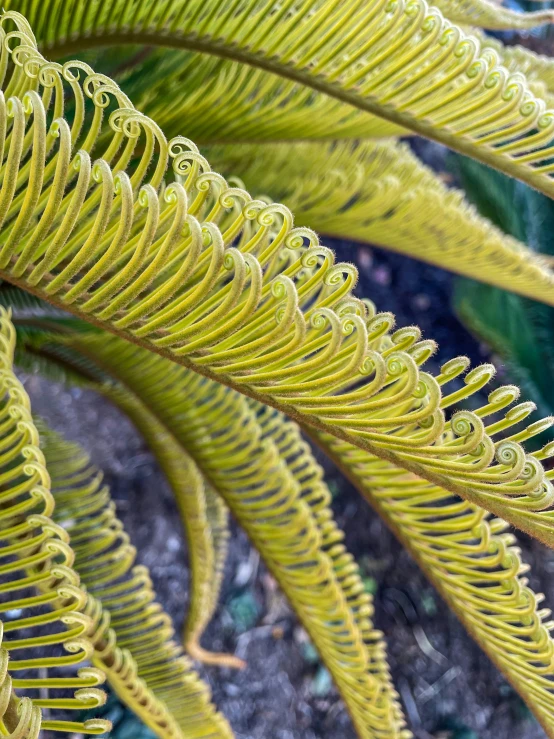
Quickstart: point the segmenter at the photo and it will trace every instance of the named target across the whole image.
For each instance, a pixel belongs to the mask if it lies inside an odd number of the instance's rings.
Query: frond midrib
[[[338,426],[326,424],[314,415],[310,417],[312,422],[308,425],[306,416],[298,412],[294,406],[274,401],[272,397],[255,391],[245,385],[233,382],[230,378],[221,376],[204,365],[198,365],[181,355],[177,356],[136,336],[120,331],[110,324],[80,310],[73,304],[70,309],[74,315],[124,340],[179,364],[218,383],[226,386],[265,405],[273,407],[299,423],[303,427],[309,426],[354,445],[380,458],[417,475],[481,507],[482,503],[481,498],[472,491],[470,484],[466,487],[435,473],[413,461],[398,458],[394,452],[375,445],[359,437],[353,437]],[[0,269],[0,277],[24,289],[62,309],[68,309],[53,296],[44,294],[35,288],[31,289],[25,282]],[[542,532],[530,528],[524,516],[520,518],[511,510],[512,519],[518,518],[517,527],[551,547],[545,536],[542,540]],[[489,499],[488,509],[500,518],[506,518],[506,510],[500,499],[500,505]],[[124,380],[116,374],[112,366],[107,370],[126,386]],[[94,363],[101,365],[99,357],[94,355]],[[78,348],[85,353],[84,346]]]
[[[554,197],[554,179],[547,183],[542,175],[534,171],[526,171],[524,176],[518,167],[496,155],[494,149],[479,148],[480,157],[476,157],[477,144],[442,129],[437,133],[434,127],[410,115],[399,112],[390,105],[375,102],[325,81],[322,77],[318,78],[284,63],[266,58],[261,54],[249,53],[233,45],[219,43],[208,37],[204,39],[192,34],[176,36],[142,32],[131,35],[103,30],[101,34],[91,34],[44,48],[52,59],[61,59],[87,48],[99,48],[114,45],[153,45],[202,52],[256,67],[310,88],[398,125],[407,128],[424,137],[446,146],[453,150],[482,162],[508,175],[526,182],[533,187]]]

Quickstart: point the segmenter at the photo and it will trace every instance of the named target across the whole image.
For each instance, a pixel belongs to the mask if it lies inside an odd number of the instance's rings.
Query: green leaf
[[[498,55],[480,49],[479,42],[446,20],[438,8],[406,2],[392,4],[384,0],[372,0],[360,6],[359,0],[275,4],[266,0],[249,0],[229,4],[214,0],[119,0],[98,2],[90,6],[69,0],[7,0],[6,6],[27,14],[42,46],[59,59],[91,46],[134,44],[172,46],[236,60],[293,81],[432,139],[521,179],[549,194],[554,194],[551,142],[554,134],[554,118],[544,113],[546,107],[521,77],[514,79],[501,67]],[[525,14],[515,14],[515,21],[525,24]],[[542,18],[552,18],[551,10]]]

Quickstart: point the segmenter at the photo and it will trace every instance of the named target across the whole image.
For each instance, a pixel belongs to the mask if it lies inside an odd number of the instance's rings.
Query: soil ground
[[[545,736],[517,696],[452,615],[414,563],[376,515],[330,465],[326,465],[338,523],[345,530],[347,544],[361,563],[369,587],[375,591],[375,623],[386,635],[393,675],[416,739],[540,739]],[[213,688],[214,700],[229,719],[238,739],[355,739],[347,714],[291,611],[242,532],[234,527],[220,607],[203,640],[205,647],[232,651],[247,660],[247,668],[241,672],[215,668],[200,669]],[[179,517],[170,492],[148,449],[129,423],[115,409],[91,393],[59,387],[37,377],[25,377],[33,408],[68,438],[82,443],[105,473],[122,519],[139,553],[139,560],[150,568],[160,601],[173,617],[179,632],[188,606],[188,561]],[[380,250],[334,243],[338,259],[356,262],[360,270],[359,293],[372,298],[380,309],[395,312],[398,326],[418,324],[427,336],[440,342],[438,362],[466,352],[475,364],[489,359],[486,348],[479,345],[464,329],[449,309],[453,278],[438,269]],[[554,603],[554,553],[524,538],[522,545],[524,558],[533,565],[532,585]],[[508,381],[500,364],[500,380]]]

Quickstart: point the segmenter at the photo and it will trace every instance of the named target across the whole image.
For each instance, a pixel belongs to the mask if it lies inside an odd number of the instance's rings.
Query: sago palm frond
[[[419,369],[433,351],[433,341],[418,342],[421,333],[413,327],[391,334],[385,350],[381,339],[393,325],[391,316],[374,316],[365,304],[350,295],[358,274],[351,264],[334,264],[333,252],[320,245],[312,230],[293,227],[292,215],[285,207],[252,200],[244,190],[228,187],[187,140],[175,140],[168,146],[156,124],[136,111],[114,83],[87,70],[77,79],[78,62],[59,67],[47,64],[33,47],[30,30],[20,16],[4,15],[4,22],[17,22],[21,27],[3,48],[6,67],[13,56],[17,61],[5,86],[12,123],[3,184],[4,219],[11,225],[1,231],[0,275],[46,299],[132,341],[281,410],[300,421],[348,441],[429,480],[514,521],[512,513],[523,506],[537,510],[549,505],[552,489],[539,465],[511,440],[494,445],[478,415],[465,412],[446,420],[443,409],[474,393],[491,378],[491,369],[476,369],[466,377],[466,389],[442,397],[440,387],[463,372],[467,363],[455,359],[437,378]],[[89,152],[105,117],[111,122],[113,139],[94,165]],[[64,78],[68,78],[76,106],[72,127],[62,119]],[[157,194],[169,156],[180,179]],[[80,135],[85,112],[85,89],[96,103],[90,126]],[[149,183],[140,187],[154,151],[159,153]],[[144,137],[141,156],[133,168],[128,165],[140,137]],[[45,104],[57,114],[51,130],[47,134]],[[111,101],[125,106],[103,116]],[[44,101],[32,87],[42,85]],[[27,90],[21,101],[11,93]],[[454,433],[443,441],[443,430]]]
[[[55,334],[49,337],[48,331],[67,331],[66,319],[54,314],[48,305],[50,316],[46,319],[42,310],[40,317],[34,316],[38,301],[31,301],[30,312],[21,309],[28,295],[12,290],[2,290],[2,300],[18,306],[16,364],[28,372],[39,371],[53,381],[75,384],[82,387],[91,387],[119,406],[141,432],[165,475],[177,502],[186,534],[191,572],[191,602],[184,632],[184,647],[193,658],[204,663],[239,668],[244,666],[244,661],[230,655],[211,652],[201,648],[200,639],[216,608],[221,585],[229,535],[228,526],[228,510],[223,501],[200,475],[183,447],[131,393],[113,383],[112,378],[93,362],[56,340]],[[146,715],[146,724],[153,726],[150,707]],[[78,330],[87,332],[87,324],[79,322]],[[130,703],[119,688],[120,694],[125,703]],[[56,436],[48,432],[47,442]]]
[[[538,460],[554,453],[550,445],[539,455],[528,455],[524,461],[525,471],[520,472],[520,478],[513,480],[513,465],[519,465],[520,444],[552,426],[553,419],[549,418],[526,425],[525,421],[534,408],[533,403],[522,403],[510,409],[518,397],[518,388],[507,386],[492,391],[486,404],[472,412],[464,411],[455,414],[437,441],[440,449],[461,448],[458,436],[464,439],[464,446],[456,461],[448,462],[438,456],[429,458],[430,475],[426,470],[428,478],[444,479],[451,483],[456,474],[470,474],[468,491],[462,489],[462,496],[501,517],[554,547],[554,536],[550,513],[554,491],[550,482],[551,472],[544,473]],[[119,339],[84,335],[64,340],[106,368],[109,374],[125,384],[151,407],[162,420],[164,413],[176,414],[179,407],[179,392],[183,393],[193,381],[187,370]],[[495,372],[491,365],[484,365],[469,372],[464,379],[464,384],[443,397],[441,404],[445,409],[484,388]],[[445,385],[461,375],[468,366],[467,359],[458,358],[443,365],[440,377],[441,384]],[[411,472],[407,451],[398,456],[398,466]],[[480,432],[480,445],[476,450],[471,437],[477,427]],[[394,345],[387,336],[374,342],[394,349]],[[428,351],[430,347],[423,342],[419,346],[414,342],[415,353]],[[496,453],[499,463],[487,469],[486,465]],[[476,472],[465,472],[465,465],[473,462]],[[382,458],[392,462],[396,455],[381,454]],[[504,434],[516,425],[517,429],[509,435]],[[386,323],[388,314],[381,314],[381,320]],[[464,433],[460,434],[458,426],[463,427]]]
[[[191,373],[188,386],[191,400],[195,399],[186,420],[189,432],[185,438],[184,424],[179,426],[179,438],[215,490],[222,495],[237,521],[246,532],[294,608],[335,681],[359,735],[363,737],[407,737],[411,734],[403,729],[404,721],[388,676],[381,634],[370,627],[368,608],[342,586],[340,563],[337,573],[335,559],[325,551],[325,538],[320,529],[318,520],[301,493],[301,485],[279,455],[275,444],[259,425],[244,398]],[[361,613],[352,611],[351,600],[358,607],[362,605]],[[364,628],[357,622],[361,617]]]
[[[82,473],[88,467],[88,458],[75,446],[66,445],[39,422],[41,445],[52,466],[52,486],[56,489],[54,500],[49,500],[49,509],[58,504],[53,515],[60,528],[38,513],[26,517],[29,531],[39,522],[43,524],[46,539],[42,545],[21,526],[12,528],[21,542],[21,554],[27,554],[26,570],[32,574],[19,581],[5,582],[1,587],[3,593],[39,587],[42,596],[2,601],[2,613],[36,605],[36,624],[50,623],[38,610],[39,605],[58,603],[69,606],[81,573],[90,581],[90,569],[106,571],[104,549],[112,548],[113,559],[108,566],[115,580],[122,567],[128,568],[134,558],[134,551],[128,544],[110,505],[106,489],[100,486],[100,477],[89,469],[84,477]],[[28,672],[25,679],[14,679],[11,685],[32,695],[45,687],[51,693],[71,687],[72,679],[66,676],[32,677],[33,671],[41,669],[67,670],[83,659],[83,652],[97,669],[80,668],[74,682],[78,689],[72,706],[65,698],[63,709],[73,708],[82,712],[101,696],[100,691],[84,689],[95,684],[104,673],[121,699],[161,737],[190,737],[190,715],[183,735],[173,715],[138,675],[139,669],[128,648],[122,649],[110,624],[110,617],[99,601],[82,593],[82,614],[72,612],[57,618],[67,625],[83,623],[85,639],[72,632],[63,643],[67,651],[77,652],[78,658],[40,656],[40,650],[46,651],[57,643],[53,637],[36,635],[31,639],[4,643],[14,647],[9,670]],[[188,665],[180,698],[192,702],[203,732],[211,729],[213,736],[230,736],[224,720],[209,707],[208,694]],[[97,720],[80,722],[43,720],[41,728],[70,732],[103,733],[109,726],[109,722]],[[28,722],[29,737],[37,736],[42,722],[29,721],[29,704],[24,700],[20,707],[15,693],[8,706],[4,724],[10,730],[18,711],[22,716],[19,728],[24,733]],[[7,348],[6,338],[13,350],[13,329],[2,313],[2,347]],[[53,698],[45,700],[35,698],[32,719],[36,718],[37,708],[59,707]],[[52,558],[51,569],[41,575],[41,554],[49,551]],[[20,649],[34,649],[31,660],[13,659]],[[74,569],[73,574],[63,562],[58,562],[62,553],[68,557],[70,551]],[[33,625],[33,618],[6,624],[4,630],[16,628],[21,624]],[[63,484],[69,480],[75,486],[69,499],[73,506],[68,512],[68,492]],[[18,501],[15,520],[23,520],[24,505]],[[147,599],[141,606],[147,607],[149,592],[145,586],[136,596]],[[64,549],[59,551],[55,534],[63,536]],[[17,420],[16,406],[10,405],[6,409]],[[12,506],[8,506],[6,520],[13,521]],[[31,425],[17,406],[22,424]],[[9,389],[16,401],[18,384]],[[32,488],[34,496],[40,500],[39,488]],[[68,545],[68,529],[72,537],[72,550]],[[9,686],[9,674],[3,689],[5,693]],[[82,557],[83,547],[87,557],[83,566]],[[78,496],[83,496],[79,503],[74,500]],[[140,574],[136,567],[137,583]]]
[[[113,75],[138,108],[156,121],[168,138],[184,132],[198,145],[223,142],[276,141],[324,139],[379,138],[398,135],[410,135],[409,130],[290,80],[234,61],[184,50],[153,49],[135,62],[137,51],[130,46],[127,63],[122,63],[119,54],[112,61],[102,52],[89,52],[93,62]]]
[[[509,74],[491,48],[481,51],[479,42],[445,19],[439,9],[420,0],[391,2],[384,0],[337,2],[333,0],[306,0],[297,5],[290,0],[279,5],[271,0],[226,3],[219,0],[173,0],[100,2],[92,6],[70,0],[39,3],[35,0],[22,0],[8,4],[27,15],[44,47],[58,58],[85,47],[127,43],[173,46],[214,54],[266,69],[417,132],[523,180],[549,195],[554,193],[551,139],[554,135],[554,115],[547,111],[544,102],[532,94],[522,75]]]
[[[92,359],[113,378],[97,388],[113,400],[132,419],[167,470],[167,453],[158,442],[170,437],[194,458],[206,482],[222,497],[261,555],[291,603],[332,675],[361,737],[409,737],[389,674],[381,633],[372,628],[370,596],[365,593],[357,567],[341,543],[342,534],[335,525],[329,508],[330,496],[318,467],[292,424],[273,427],[271,414],[260,413],[261,406],[249,407],[246,399],[183,368],[189,391],[204,401],[199,405],[184,397],[176,385],[166,385],[154,396],[140,394],[144,387],[131,375],[125,374],[123,385],[105,357],[99,355]],[[45,358],[74,366],[78,373],[79,361],[72,341],[69,348],[51,342]],[[193,585],[193,613],[207,600],[198,587],[204,584],[200,577]],[[162,366],[171,371],[172,365],[162,358]]]
[[[546,263],[523,244],[501,232],[465,201],[461,192],[447,188],[435,173],[420,163],[407,146],[393,141],[355,143],[346,142],[248,145],[212,147],[208,150],[210,159],[219,171],[240,176],[248,190],[257,189],[257,193],[283,203],[294,213],[297,223],[333,237],[357,239],[395,250],[465,275],[494,284],[551,304],[554,300],[554,280]]]
[[[553,11],[548,8],[542,10],[527,12],[520,12],[512,10],[493,0],[433,0],[432,4],[439,8],[445,17],[454,22],[462,25],[494,30],[520,30],[529,29],[540,25],[552,23],[554,18]]]
[[[411,131],[351,105],[344,101],[267,71],[240,62],[192,51],[150,47],[138,51],[135,46],[83,51],[84,58],[114,78],[125,90],[136,106],[159,124],[168,138],[186,132],[188,137],[200,145],[228,143],[324,139],[375,138],[411,135]],[[554,106],[554,61],[519,45],[506,46],[499,40],[474,28],[470,32],[478,39],[482,50],[491,49],[497,54],[503,67],[513,74],[524,74],[530,90],[550,108]]]
[[[135,46],[84,50],[81,54],[90,63],[116,79],[134,102],[135,106],[158,123],[168,138],[185,132],[198,145],[220,143],[359,138],[377,138],[411,135],[410,130],[360,109],[344,101],[267,71],[240,62],[192,51],[150,47],[137,51]],[[519,45],[505,46],[497,39],[473,27],[470,31],[478,40],[482,50],[490,48],[497,54],[503,67],[513,74],[524,74],[530,89],[536,97],[543,99],[549,109],[554,107],[554,61],[549,57],[543,56]]]
[[[281,458],[285,460],[299,484],[301,496],[311,508],[317,521],[321,532],[323,549],[331,559],[336,576],[347,598],[348,603],[353,612],[365,643],[373,654],[375,661],[374,670],[382,684],[388,685],[390,690],[394,690],[388,667],[381,633],[375,630],[370,619],[374,615],[371,599],[365,588],[361,578],[358,565],[343,543],[344,535],[335,522],[331,509],[331,495],[323,477],[323,471],[315,459],[308,444],[301,436],[299,428],[296,424],[285,419],[279,412],[260,404],[255,401],[249,401],[250,408],[255,414],[263,433],[263,438],[270,440],[277,448]]]
[[[244,667],[243,661],[231,655],[210,652],[202,648],[200,640],[217,606],[227,549],[228,535],[228,510],[223,500],[202,477],[194,463],[180,443],[132,393],[105,381],[105,383],[92,385],[117,405],[133,421],[154,454],[174,494],[185,530],[189,552],[191,584],[191,601],[184,632],[184,645],[191,657],[205,663],[231,667]],[[63,361],[63,347],[58,347],[58,354],[51,360]],[[76,358],[72,355],[67,359],[74,362]]]
[[[473,636],[521,694],[551,737],[550,717],[553,711],[554,687],[551,674],[554,663],[554,645],[549,633],[551,624],[545,622],[549,612],[538,608],[542,595],[536,596],[521,576],[528,569],[522,565],[512,535],[502,533],[507,524],[499,519],[490,520],[485,511],[384,461],[335,438],[315,434],[325,450],[376,508],[399,536]],[[170,377],[170,367],[164,359],[145,372],[145,363],[123,357],[121,350],[99,351],[99,341],[86,339],[93,357],[120,377],[148,405],[197,460],[201,469],[220,491],[232,485],[234,464],[245,487],[252,480],[245,470],[260,454],[250,453],[253,426],[243,417],[238,424],[240,396],[193,375],[185,382]],[[355,564],[341,542],[342,536],[329,513],[329,494],[321,479],[321,472],[295,425],[273,410],[249,400],[264,439],[270,439],[299,482],[302,498],[312,507],[322,533],[322,549],[328,553],[367,644],[374,645],[375,633],[368,618],[372,612]],[[494,416],[518,397],[513,386],[494,390],[481,417],[492,415],[490,428],[506,434],[514,426],[513,438],[540,434],[549,423],[537,423],[517,434],[518,428],[533,406],[521,403],[506,414],[508,420],[494,423]],[[535,518],[535,523],[547,530],[552,526],[552,512],[537,514],[521,512],[515,514]],[[265,539],[253,540],[264,555],[271,529],[265,520]],[[539,459],[554,451],[552,443],[536,455]],[[386,663],[380,659],[383,683],[388,681]],[[240,521],[238,499],[230,506]],[[264,498],[253,492],[261,507]],[[188,388],[183,398],[181,387]],[[184,375],[188,370],[174,369]]]
[[[54,502],[50,489],[50,481],[38,443],[38,433],[31,417],[29,399],[12,368],[15,331],[3,309],[0,313],[0,381],[2,386],[0,406],[0,473],[1,477],[0,540],[1,645],[0,654],[0,722],[2,734],[15,738],[37,739],[41,730],[66,733],[101,734],[110,729],[110,723],[97,718],[86,721],[73,720],[74,712],[101,706],[105,700],[105,693],[97,687],[105,681],[103,672],[88,665],[97,635],[92,621],[87,612],[92,602],[79,584],[79,577],[73,568],[74,555],[66,531],[52,520]]]
[[[413,556],[469,632],[521,695],[550,737],[554,736],[552,717],[554,713],[554,642],[550,633],[554,625],[549,619],[551,609],[539,608],[544,596],[531,591],[524,576],[529,567],[521,562],[513,534],[505,532],[506,522],[497,518],[491,518],[480,508],[453,496],[443,489],[410,475],[344,442],[318,434],[322,447],[383,518]]]
[[[108,663],[107,675],[111,685],[125,702],[162,738],[196,739],[200,737],[225,739],[233,737],[229,724],[211,705],[209,689],[198,677],[177,643],[173,639],[171,621],[156,601],[147,567],[135,565],[135,551],[115,514],[107,487],[102,484],[102,476],[79,446],[65,441],[59,435],[41,426],[41,444],[51,472],[57,520],[69,533],[76,556],[75,567],[87,589],[94,596],[100,607],[92,608],[91,615],[104,633],[105,649],[96,659]],[[134,683],[135,691],[130,691],[127,686]]]

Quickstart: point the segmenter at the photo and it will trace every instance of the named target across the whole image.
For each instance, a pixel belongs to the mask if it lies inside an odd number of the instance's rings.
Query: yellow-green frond
[[[91,656],[92,663],[106,674],[110,685],[124,703],[128,706],[162,739],[182,739],[183,735],[167,707],[157,699],[138,675],[138,667],[130,652],[120,647],[115,633],[110,624],[110,616],[99,601],[89,595],[86,612],[91,621],[91,640],[94,651]],[[59,473],[58,478],[53,477],[53,486],[60,484],[63,488],[67,480],[71,480],[70,470],[78,474],[89,458],[77,447],[66,445],[56,434],[46,429],[43,422],[37,421],[41,437],[41,448],[46,452],[54,474]],[[58,504],[56,511],[56,520],[75,537],[75,551],[78,551],[79,531],[74,529],[77,523],[73,517],[75,506],[69,511],[65,509],[63,497],[57,489],[55,497]],[[115,520],[110,514],[108,522],[101,520],[98,529],[88,535],[96,537],[96,542],[101,542],[111,535],[114,540],[122,536],[121,531],[114,526],[110,532],[109,524]],[[93,514],[96,501],[88,495],[90,489],[82,486],[78,489],[83,495],[82,507],[89,507],[89,513]],[[123,559],[132,555],[132,549],[128,546],[121,551]],[[80,570],[78,556],[76,566]],[[91,487],[97,487],[95,480]],[[60,465],[64,471],[60,474]]]
[[[550,427],[554,420],[549,418],[527,425],[526,420],[535,407],[532,403],[521,403],[511,408],[520,393],[513,385],[493,390],[486,404],[470,412],[465,410],[455,412],[447,423],[441,414],[439,434],[429,446],[421,444],[432,425],[423,424],[414,439],[407,433],[396,435],[369,433],[356,446],[375,448],[378,456],[412,472],[422,469],[424,478],[453,491],[542,540],[550,546],[554,546],[554,530],[551,517],[554,489],[550,480],[554,472],[545,473],[539,460],[554,454],[554,444],[549,444],[539,454],[525,455],[520,444]],[[188,388],[192,381],[186,369],[115,337],[89,335],[63,339],[67,343],[94,360],[111,375],[128,386],[153,409],[161,421],[167,411],[166,393],[176,406],[178,395],[176,388]],[[402,399],[400,405],[409,417],[413,411],[412,401],[405,398],[403,391],[409,380],[409,361],[417,367],[435,348],[427,341],[418,341],[420,335],[413,327],[399,330],[391,337],[385,334],[390,325],[390,314],[375,314],[372,324],[380,330],[374,334],[372,351],[383,353],[389,364],[389,371],[402,378],[384,386],[384,391],[376,406],[381,412],[375,419],[386,419],[400,389]],[[441,413],[483,389],[495,373],[491,364],[478,367],[467,373],[460,388],[459,381],[470,363],[463,357],[446,362],[435,381],[439,387],[451,390],[442,394],[438,401]],[[312,421],[311,415],[320,404],[308,405],[307,421],[309,426],[321,428],[322,423]],[[332,435],[342,439],[341,433],[331,423]],[[409,395],[415,398],[421,392],[416,385]],[[159,394],[159,406],[152,404]]]
[[[199,678],[173,638],[171,620],[156,601],[147,568],[135,564],[135,551],[115,514],[107,487],[103,485],[101,473],[91,464],[88,457],[77,445],[66,442],[51,431],[45,431],[40,439],[51,471],[53,492],[58,520],[68,530],[76,555],[75,566],[88,590],[102,607],[93,611],[92,615],[102,631],[104,650],[98,643],[96,659],[100,662],[107,661],[108,676],[118,694],[161,737],[231,739],[232,731],[226,721],[211,703],[209,689]]]
[[[113,64],[117,80],[139,109],[155,120],[169,138],[186,131],[187,136],[198,144],[232,142],[359,138],[378,138],[411,133],[397,125],[297,83],[266,71],[232,61],[185,50],[153,49],[145,59],[117,73],[118,65]]]
[[[261,555],[293,606],[334,678],[361,737],[409,737],[390,679],[381,633],[373,629],[370,619],[372,610],[368,596],[363,592],[356,565],[341,543],[342,535],[335,526],[328,506],[329,494],[321,478],[321,473],[293,425],[257,404],[251,407],[241,395],[161,358],[166,371],[163,384],[158,383],[160,366],[128,365],[119,373],[120,363],[114,357],[95,352],[94,360],[114,378],[102,391],[112,397],[142,429],[153,429],[152,416],[188,451],[205,479],[224,500]],[[70,345],[86,352],[80,341]],[[182,379],[186,381],[187,393],[182,392]],[[171,372],[176,366],[180,372],[179,378]],[[114,392],[114,380],[122,384]]]
[[[431,138],[523,180],[547,194],[554,194],[553,158],[554,114],[546,110],[545,102],[533,95],[521,74],[510,75],[491,48],[481,50],[479,42],[445,19],[438,8],[426,4],[425,0],[373,0],[362,3],[357,0],[306,0],[298,4],[287,1],[278,6],[271,0],[249,0],[243,3],[225,3],[220,0],[153,0],[120,0],[88,6],[72,0],[43,2],[33,0],[13,0],[8,5],[28,15],[44,48],[59,57],[87,47],[122,43],[171,45],[221,56],[268,70]]]
[[[211,538],[214,555],[212,565],[211,580],[204,610],[199,612],[198,622],[202,625],[196,629],[196,633],[202,632],[215,611],[223,582],[230,536],[229,521],[229,511],[222,498],[217,493],[210,484],[204,481],[204,490],[206,506],[206,516]],[[241,666],[236,661],[234,666]],[[189,632],[193,632],[192,627]]]
[[[298,482],[278,453],[277,447],[258,425],[244,398],[191,373],[188,385],[188,412],[175,431],[212,485],[224,498],[236,519],[247,533],[291,603],[337,684],[360,737],[408,737],[396,698],[388,681],[383,681],[383,647],[380,634],[368,627],[362,632],[349,605],[348,598],[335,573],[333,559],[322,549],[323,538],[310,507],[301,496]],[[159,401],[175,405],[175,397],[166,385]],[[365,641],[371,632],[372,643],[368,646]]]
[[[111,64],[104,51],[92,50],[87,54],[106,71],[111,72],[138,108],[157,122],[168,138],[186,131],[186,135],[198,144],[334,139],[379,138],[410,135],[411,131],[321,92],[268,71],[231,60],[187,50],[160,49],[152,48],[147,53],[137,54],[135,47],[129,47],[127,63],[121,64],[120,53]],[[478,38],[482,49],[491,48],[497,53],[502,64],[510,72],[524,74],[533,94],[545,100],[548,107],[554,107],[554,61],[549,57],[539,55],[521,46],[504,46],[501,41],[473,28],[469,32]]]
[[[465,371],[466,362],[453,359],[436,378],[420,368],[435,349],[432,341],[419,342],[420,332],[412,327],[390,334],[393,317],[376,314],[364,303],[351,297],[358,273],[351,264],[334,264],[334,256],[307,227],[294,228],[291,212],[281,205],[252,200],[246,191],[228,186],[187,139],[174,140],[169,146],[154,123],[137,112],[112,82],[84,70],[78,80],[76,62],[60,68],[46,64],[35,50],[25,22],[16,16],[22,30],[10,39],[11,53],[4,44],[4,62],[17,58],[5,95],[37,85],[47,102],[61,115],[65,101],[62,92],[67,77],[76,106],[72,129],[57,116],[53,130],[46,135],[44,104],[35,89],[11,100],[6,111],[13,115],[3,182],[5,217],[10,225],[0,232],[0,276],[137,343],[274,407],[307,424],[337,436],[486,507],[509,521],[529,521],[515,513],[522,507],[536,511],[550,505],[552,488],[539,465],[514,440],[494,445],[480,416],[490,411],[456,413],[447,421],[443,410],[480,389],[492,376],[491,368],[473,370],[466,378],[466,389],[443,395],[440,387]],[[111,122],[113,136],[103,158],[94,164],[89,154],[103,118]],[[79,134],[87,98],[83,89],[95,100],[94,117],[86,133]],[[158,192],[167,162],[171,157],[178,180]],[[154,151],[158,152],[149,183],[140,187]],[[143,153],[131,169],[129,162],[140,139]],[[72,140],[78,141],[76,158],[71,160]],[[110,104],[127,106],[110,112]],[[122,355],[135,349],[125,344]]]
[[[550,8],[528,12],[520,12],[512,10],[493,0],[433,0],[432,4],[439,8],[445,17],[454,22],[459,24],[493,30],[523,30],[546,24],[551,24],[554,19],[554,11]]]
[[[343,543],[344,535],[336,524],[331,511],[331,496],[328,488],[323,479],[323,471],[316,461],[308,444],[301,436],[298,425],[289,421],[279,412],[251,400],[249,404],[257,419],[262,431],[262,439],[270,439],[275,445],[281,457],[286,463],[300,487],[300,497],[310,506],[320,531],[322,549],[330,557],[336,577],[341,586],[373,662],[372,670],[381,684],[386,685],[394,697],[392,708],[396,711],[398,721],[402,720],[396,702],[397,697],[389,671],[382,634],[374,629],[372,624],[373,608],[370,595],[366,591],[360,575],[358,565]]]
[[[186,534],[188,550],[191,582],[189,611],[185,625],[184,644],[187,651],[192,657],[204,663],[237,668],[244,667],[244,661],[231,655],[211,652],[202,648],[200,640],[216,609],[221,585],[229,535],[228,526],[228,510],[222,499],[203,478],[182,445],[130,391],[111,385],[98,386],[100,391],[120,407],[129,417],[143,436],[165,475],[175,497]]]
[[[523,564],[513,534],[505,532],[506,523],[499,518],[490,518],[482,509],[453,496],[443,489],[426,482],[343,442],[321,435],[319,440],[325,450],[381,515],[414,557],[470,633],[520,694],[550,737],[554,736],[552,718],[554,714],[554,642],[550,634],[554,624],[549,618],[550,610],[539,607],[544,595],[537,595],[529,588],[525,574],[529,568]]]
[[[465,201],[461,192],[447,188],[441,179],[415,157],[407,145],[391,141],[354,143],[312,143],[249,145],[212,147],[208,150],[210,159],[216,168],[226,174],[237,174],[249,189],[283,203],[293,211],[298,225],[312,227],[320,234],[369,242],[430,262],[444,268],[554,305],[554,273],[540,257],[516,240],[502,233]]]
[[[50,480],[38,442],[38,433],[31,417],[29,398],[12,370],[15,330],[3,309],[0,313],[0,473],[2,484],[0,519],[0,591],[2,598],[0,609],[0,733],[16,738],[36,739],[41,731],[89,734],[101,734],[110,729],[110,722],[99,719],[78,720],[78,713],[101,706],[105,700],[105,693],[98,688],[105,681],[103,672],[90,666],[92,652],[91,633],[93,625],[88,613],[87,595],[79,585],[79,577],[73,568],[74,553],[65,530],[53,522],[54,502],[50,489]]]
[[[15,321],[20,339],[16,363],[27,371],[39,371],[53,380],[85,386],[100,392],[121,408],[131,419],[146,441],[165,475],[177,502],[187,539],[190,571],[190,605],[184,632],[184,647],[193,658],[204,663],[239,668],[245,666],[243,661],[231,655],[211,652],[201,648],[200,639],[216,608],[221,587],[229,537],[228,510],[222,499],[200,475],[194,464],[182,446],[130,392],[109,382],[109,378],[92,362],[63,344],[55,343],[55,335],[47,345],[49,322],[42,316],[25,319],[21,317],[25,311],[18,306]],[[39,333],[39,341],[33,341],[30,326]],[[53,447],[50,431],[46,447],[50,452]],[[148,705],[147,719],[151,720],[151,710]],[[20,296],[10,296],[20,303]],[[69,449],[77,455],[77,447]]]

